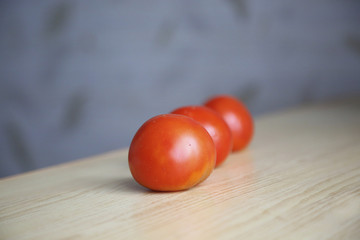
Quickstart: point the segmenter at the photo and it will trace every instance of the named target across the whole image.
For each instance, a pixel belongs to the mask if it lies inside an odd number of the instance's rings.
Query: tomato
[[[205,129],[197,122],[189,117],[173,114],[165,114],[151,118],[142,125],[136,133],[129,148],[128,159],[131,174],[138,183],[150,189],[158,191],[173,191],[184,190],[192,187],[204,180],[209,176],[214,167],[216,159],[216,152],[214,143],[211,137]]]
[[[252,117],[250,113],[247,109],[245,105],[237,99],[233,97],[226,95],[220,95],[212,98],[207,101],[204,105],[218,112],[224,119],[230,128],[232,133],[233,139],[233,146],[232,151],[238,151],[244,149],[250,142],[252,138],[254,131],[254,126]]]
[[[226,157],[228,156],[231,151],[232,147],[232,137],[231,132],[227,124],[219,114],[213,110],[209,108],[202,106],[187,106],[176,109],[171,113],[175,114],[179,114],[187,116],[193,119],[201,124],[208,132],[212,138],[215,144],[217,156],[216,159],[216,166],[218,166],[225,161]]]

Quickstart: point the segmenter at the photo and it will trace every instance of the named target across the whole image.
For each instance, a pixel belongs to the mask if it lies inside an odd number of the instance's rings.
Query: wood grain
[[[188,191],[169,193],[151,192],[137,185],[131,177],[127,163],[127,150],[122,150],[42,170],[0,180],[0,239],[22,240],[27,239],[224,239],[360,239],[360,100],[354,100],[311,106],[261,117],[256,120],[256,135],[252,144],[246,151],[234,154],[203,183]]]

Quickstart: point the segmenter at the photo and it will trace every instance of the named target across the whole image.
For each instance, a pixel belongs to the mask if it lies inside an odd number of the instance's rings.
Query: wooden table
[[[148,191],[135,183],[130,174],[127,162],[127,150],[122,150],[42,170],[11,177],[0,181],[0,239],[37,239],[217,239],[360,239],[360,98],[345,101],[314,105],[261,117],[256,120],[256,135],[249,149],[240,153],[232,154],[222,166],[214,171],[206,181],[191,190],[171,193],[161,193]]]

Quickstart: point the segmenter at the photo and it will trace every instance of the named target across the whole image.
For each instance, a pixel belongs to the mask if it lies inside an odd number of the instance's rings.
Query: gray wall
[[[181,105],[199,104],[213,94],[226,93],[235,95],[243,99],[255,115],[311,102],[360,93],[360,2],[353,0],[304,0],[300,1],[272,0],[200,0],[196,1],[146,0],[67,1],[55,0],[1,0],[0,5],[0,177],[129,146],[134,132],[145,120],[155,115],[168,112]]]

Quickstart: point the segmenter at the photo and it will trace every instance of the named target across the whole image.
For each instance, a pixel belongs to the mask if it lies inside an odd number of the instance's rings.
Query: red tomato
[[[211,109],[203,106],[186,106],[177,109],[172,112],[174,114],[179,114],[187,116],[193,119],[201,124],[208,132],[212,138],[215,144],[217,155],[216,162],[215,166],[219,166],[224,161],[231,151],[232,147],[232,137],[231,132],[227,124],[218,113]]]
[[[244,149],[250,142],[252,138],[254,130],[253,120],[251,115],[244,104],[235,98],[227,95],[220,95],[212,98],[208,100],[204,105],[218,112],[224,119],[230,128],[233,136],[233,146],[232,151],[236,151]]]
[[[199,123],[188,117],[174,114],[164,114],[152,118],[147,121],[139,128],[132,141],[130,146],[128,158],[130,170],[135,180],[140,184],[150,189],[158,191],[173,191],[184,190],[190,188],[204,180],[209,176],[214,167],[216,159],[216,152],[214,143],[211,137],[208,133]]]

